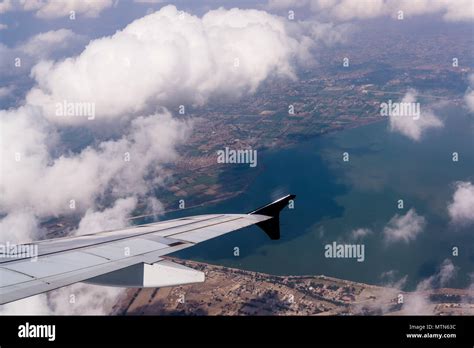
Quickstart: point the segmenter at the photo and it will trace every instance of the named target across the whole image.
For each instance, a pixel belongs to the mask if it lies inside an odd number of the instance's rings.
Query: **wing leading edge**
[[[256,225],[263,229],[272,239],[278,239],[280,235],[279,224],[279,212],[296,196],[288,195],[247,214],[224,214],[200,215],[154,223],[134,226],[123,229],[73,237],[67,237],[41,241],[34,244],[37,248],[34,257],[14,258],[0,257],[0,305],[78,282],[84,281],[103,285],[127,287],[157,287],[179,285],[204,281],[204,273],[164,260],[162,256],[190,247],[196,244],[251,225]]]

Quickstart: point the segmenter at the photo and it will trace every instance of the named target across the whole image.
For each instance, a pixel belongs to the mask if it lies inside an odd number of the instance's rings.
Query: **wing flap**
[[[89,279],[85,282],[89,283],[101,285],[125,287],[160,287],[180,285],[195,283],[204,281],[205,277],[204,273],[166,260],[162,260],[152,264],[143,263],[137,264],[112,272]]]

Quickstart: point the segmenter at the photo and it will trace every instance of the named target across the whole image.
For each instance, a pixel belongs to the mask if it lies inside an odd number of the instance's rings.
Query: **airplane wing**
[[[205,281],[203,273],[164,259],[162,256],[190,247],[196,244],[251,225],[257,225],[265,231],[271,239],[279,239],[279,212],[296,196],[288,195],[247,214],[222,214],[200,215],[129,227],[123,229],[78,236],[44,240],[36,243],[26,244],[16,246],[16,257],[12,258],[10,253],[4,253],[0,257],[0,305],[79,282],[87,282],[110,286],[133,287],[159,287],[186,284]]]

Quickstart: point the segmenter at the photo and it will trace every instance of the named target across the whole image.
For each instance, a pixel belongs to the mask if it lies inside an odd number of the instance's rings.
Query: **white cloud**
[[[57,58],[66,53],[83,44],[85,38],[75,33],[68,29],[59,29],[37,34],[25,41],[13,47],[9,47],[0,43],[0,55],[2,58],[0,62],[0,72],[6,76],[22,73],[29,73],[29,69],[41,59],[49,59],[53,57]],[[15,66],[17,57],[21,60],[19,68]]]
[[[209,12],[200,18],[179,11],[173,6],[167,6],[154,14],[138,19],[113,36],[92,41],[80,56],[55,63],[51,61],[41,63],[36,66],[33,73],[39,85],[29,93],[26,105],[19,108],[0,111],[3,168],[0,174],[0,211],[8,214],[24,208],[31,209],[39,217],[84,213],[88,209],[94,209],[96,200],[127,197],[131,195],[145,196],[153,186],[161,183],[167,175],[161,170],[161,165],[174,161],[177,157],[175,147],[186,140],[191,124],[173,119],[167,111],[143,116],[149,103],[154,109],[174,98],[182,102],[202,103],[212,97],[225,94],[235,98],[244,93],[255,90],[260,82],[273,73],[293,77],[292,62],[300,48],[300,42],[288,35],[283,18],[270,15],[262,11],[233,9],[228,11],[221,9]],[[85,118],[71,117],[100,128],[99,117],[111,118],[124,117],[126,121],[114,125],[119,133],[118,137],[101,139],[102,133],[96,132],[96,142],[77,153],[69,153],[58,137],[58,119],[69,119],[51,114],[47,103],[64,100],[96,102],[97,118],[92,121]],[[42,47],[56,44],[60,38],[68,38],[73,34],[65,29],[38,35],[17,48],[36,55]],[[239,58],[239,66],[234,66],[234,58]],[[75,210],[71,210],[71,199],[75,204]],[[129,156],[131,161],[125,161],[124,156]]]
[[[38,219],[32,211],[24,210],[18,210],[9,214],[0,221],[0,242],[21,243],[29,242],[36,239],[38,236],[40,229],[38,225],[39,223]]]
[[[448,259],[445,259],[442,264],[440,268],[440,270],[436,276],[437,286],[444,287],[453,279],[455,278],[458,269],[454,265],[452,261]]]
[[[95,201],[107,192],[117,197],[130,194],[145,195],[152,184],[158,185],[163,178],[159,174],[161,164],[171,162],[178,157],[174,147],[186,139],[189,132],[188,124],[174,119],[166,112],[146,117],[138,117],[131,122],[128,132],[119,139],[104,141],[93,147],[88,147],[76,155],[65,154],[55,158],[50,157],[48,142],[52,141],[55,147],[54,133],[41,118],[37,108],[23,107],[16,110],[0,111],[0,120],[2,128],[2,147],[3,169],[0,174],[0,211],[6,212],[30,206],[39,216],[55,215],[82,212],[93,206]],[[75,210],[70,209],[70,200],[75,200]],[[150,181],[145,180],[145,175],[151,175],[154,179]],[[21,161],[17,161],[16,154],[20,154]],[[123,160],[129,156],[131,161]]]
[[[350,238],[353,240],[359,240],[364,238],[372,233],[372,232],[370,229],[366,228],[359,228],[354,230],[353,230],[350,235]]]
[[[403,11],[405,18],[423,15],[438,14],[446,21],[470,21],[474,20],[474,7],[471,0],[458,0],[456,1],[448,0],[344,0],[269,0],[268,7],[272,9],[292,9],[304,7],[308,7],[317,15],[329,17],[333,19],[344,21],[353,20],[361,20],[382,17],[389,17],[396,18],[399,11]]]
[[[4,1],[0,2],[0,14],[9,11],[13,8],[12,1],[10,0],[2,0]]]
[[[11,95],[12,91],[14,90],[14,86],[9,86],[5,87],[0,87],[0,99],[2,99]]]
[[[390,270],[390,271],[383,272],[380,276],[383,286],[393,288],[399,289],[403,289],[405,286],[407,282],[408,278],[408,276],[406,275],[402,277],[397,280],[398,275],[398,271],[394,270]]]
[[[411,315],[434,315],[434,311],[432,307],[433,307],[431,303],[427,297],[427,295],[419,292],[413,292],[405,295],[404,311],[404,314]]]
[[[320,44],[324,44],[326,46],[332,46],[336,44],[345,43],[348,41],[354,28],[353,24],[345,23],[335,24],[331,22],[323,22],[313,18],[309,20],[291,21],[290,20],[287,26],[293,36],[298,37],[300,41],[301,53],[298,57],[301,65],[307,65],[308,61],[312,64],[312,59],[309,53],[312,53],[312,49],[319,48]]]
[[[350,0],[332,1],[322,0],[324,1],[311,1],[311,6],[313,9],[326,11],[330,12],[330,16],[341,20],[362,19],[372,18],[386,14],[389,10],[383,0],[362,0],[354,1]]]
[[[203,104],[212,96],[237,97],[247,92],[253,92],[262,81],[272,74],[294,78],[292,63],[298,56],[306,53],[307,47],[289,35],[283,18],[271,15],[263,11],[234,9],[228,10],[220,9],[208,12],[201,18],[179,11],[173,6],[167,6],[154,13],[134,21],[121,31],[112,36],[92,41],[78,57],[56,63],[46,62],[39,63],[33,70],[33,74],[39,85],[28,94],[27,102],[44,107],[46,116],[53,114],[55,104],[64,100],[95,102],[98,118],[102,120],[139,112],[155,105]],[[50,120],[56,122],[65,121],[52,116]]]
[[[267,8],[272,9],[292,9],[299,8],[307,6],[310,2],[309,0],[269,0],[267,4]]]
[[[77,283],[67,287],[60,288],[47,294],[48,306],[53,314],[58,315],[110,315],[112,311],[113,306],[116,305],[120,298],[125,292],[125,288],[111,287],[81,283]],[[70,301],[74,298],[74,302]]]
[[[29,297],[0,306],[0,315],[110,315],[114,306],[125,292],[124,288],[102,286],[83,283],[77,283],[47,293]]]
[[[450,259],[444,259],[436,273],[429,277],[418,282],[415,291],[411,292],[403,292],[403,306],[400,314],[405,315],[433,315],[437,314],[436,307],[437,303],[430,300],[430,295],[433,289],[446,287],[452,279],[456,276],[458,269]],[[405,286],[408,279],[407,275],[403,276],[397,282],[396,280],[398,271],[391,270],[381,274],[381,278],[384,286],[400,290],[396,296],[401,292]],[[393,305],[393,293],[387,298],[378,298],[372,303],[363,305],[375,310],[377,309],[383,313],[391,313]]]
[[[474,90],[470,89],[466,92],[464,99],[465,98],[466,105],[467,105],[469,110],[472,112],[474,112]]]
[[[474,112],[474,74],[471,74],[469,77],[469,81],[470,83],[468,88],[464,96],[464,99],[468,108],[471,112]]]
[[[420,115],[389,115],[390,126],[390,130],[402,134],[415,141],[419,141],[426,130],[433,128],[439,128],[443,127],[443,122],[429,109],[425,109],[426,105],[420,105]],[[417,103],[416,95],[416,91],[410,90],[405,94],[400,103]]]
[[[418,283],[415,292],[407,294],[404,306],[404,314],[415,315],[434,315],[434,303],[432,303],[424,292],[429,291],[435,288],[441,288],[446,286],[456,275],[457,271],[457,267],[455,267],[451,260],[445,259],[441,265],[439,271],[435,274],[424,280]]]
[[[470,182],[456,182],[456,189],[453,196],[452,201],[448,206],[448,212],[452,222],[462,224],[462,225],[474,223],[474,185]]]
[[[401,241],[407,243],[415,239],[416,239],[417,235],[422,232],[426,224],[426,221],[424,217],[417,214],[415,210],[412,207],[405,215],[401,215],[397,214],[391,218],[387,225],[383,230],[384,238],[385,242],[392,243]]]
[[[51,315],[52,311],[48,305],[47,298],[46,294],[42,294],[30,297],[17,301],[5,304],[0,306],[0,314],[3,315]]]
[[[134,0],[132,1],[136,3],[151,4],[156,4],[164,2],[164,0]]]
[[[154,197],[148,197],[147,199],[146,206],[146,210],[143,212],[148,216],[152,216],[155,218],[159,218],[157,217],[165,212],[164,207],[164,206],[159,200]]]
[[[115,203],[113,207],[100,211],[96,211],[89,209],[81,220],[78,228],[75,234],[78,235],[89,234],[104,231],[122,228],[130,224],[127,218],[135,208],[138,200],[134,197],[129,197],[124,199],[118,199]]]
[[[7,0],[0,4],[0,13],[11,11],[35,11],[35,16],[46,19],[65,17],[70,15],[71,11],[75,11],[76,16],[81,15],[85,17],[97,17],[103,10],[112,6],[113,2],[112,0],[19,0],[15,1]]]
[[[71,11],[75,11],[77,15],[82,15],[86,17],[98,17],[103,10],[112,6],[113,2],[112,0],[46,0],[36,13],[36,16],[43,18],[54,18],[68,16]]]
[[[201,104],[213,98],[224,96],[232,98],[255,91],[259,84],[271,74],[294,78],[294,61],[307,54],[311,43],[309,37],[299,42],[298,32],[288,28],[285,20],[262,11],[231,9],[210,11],[201,18],[182,13],[173,6],[168,6],[155,13],[137,20],[115,35],[92,41],[80,55],[60,61],[43,61],[34,68],[33,75],[38,85],[28,94],[25,105],[20,108],[0,111],[1,148],[2,168],[0,172],[0,212],[7,215],[1,222],[11,232],[19,233],[19,225],[26,235],[34,234],[38,223],[42,218],[69,214],[84,215],[79,225],[78,234],[126,225],[126,219],[139,201],[148,203],[148,209],[158,213],[163,209],[157,198],[148,196],[154,187],[163,183],[169,173],[162,168],[177,159],[176,147],[185,142],[190,132],[191,123],[173,118],[162,106],[168,103],[186,103]],[[71,152],[60,136],[63,125],[50,107],[65,100],[70,101],[88,101],[96,104],[96,117],[93,121],[82,118],[73,124],[88,125],[95,130],[95,141],[77,152]],[[56,313],[79,312],[66,302],[72,290],[81,294],[80,303],[84,304],[93,297],[100,305],[110,293],[101,289],[87,296],[82,284],[47,295],[50,309]],[[23,44],[22,49],[36,55],[42,42],[45,46],[58,44],[54,37],[46,35]],[[110,138],[110,132],[101,132],[101,120],[113,120],[114,134]],[[20,225],[23,210],[31,215]],[[42,312],[44,308],[41,300],[37,311]],[[80,306],[81,310],[90,311],[90,307]],[[75,209],[71,210],[71,200],[75,201]],[[105,311],[102,305],[97,311]]]
[[[26,54],[33,56],[37,59],[48,57],[52,49],[59,50],[67,48],[71,46],[72,41],[79,40],[81,37],[68,29],[59,29],[37,34],[29,39],[25,43],[18,45],[18,50]]]
[[[8,25],[1,23],[0,24],[0,30],[4,30],[8,29]]]

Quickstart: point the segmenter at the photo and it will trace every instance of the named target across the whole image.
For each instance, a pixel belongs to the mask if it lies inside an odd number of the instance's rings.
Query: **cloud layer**
[[[448,212],[452,222],[463,225],[470,224],[474,223],[474,185],[470,182],[457,182],[455,191],[453,195],[452,202],[448,206]]]
[[[58,58],[83,44],[85,38],[68,29],[60,29],[58,30],[53,30],[37,34],[33,36],[24,42],[20,43],[14,47],[8,47],[0,42],[0,54],[2,58],[0,62],[0,71],[4,77],[21,73],[29,72],[30,68],[40,60],[45,59]],[[20,67],[16,59],[20,58]]]
[[[0,111],[0,117],[2,121],[2,147],[3,169],[0,174],[0,211],[7,212],[28,207],[40,216],[57,216],[63,214],[83,212],[94,206],[95,201],[107,192],[116,197],[132,194],[143,195],[148,192],[150,185],[158,185],[162,179],[160,175],[160,164],[171,162],[178,157],[174,146],[184,142],[190,130],[188,125],[171,117],[167,112],[134,119],[130,124],[128,132],[118,139],[100,142],[97,146],[89,146],[79,153],[71,155],[65,154],[52,159],[48,146],[49,136],[53,132],[46,123],[40,121],[39,111],[33,107],[23,107],[16,110]],[[146,175],[152,175],[152,180],[145,180]]]
[[[202,104],[214,96],[226,95],[233,98],[256,89],[260,82],[272,74],[293,77],[293,61],[299,53],[304,53],[306,47],[288,33],[283,19],[262,11],[233,9],[228,11],[221,9],[209,12],[201,18],[179,11],[173,6],[167,6],[158,11],[135,21],[113,36],[92,41],[79,56],[58,62],[44,61],[34,67],[32,74],[38,84],[28,94],[25,107],[0,111],[3,136],[2,156],[5,160],[1,183],[0,211],[7,213],[27,206],[40,216],[56,215],[70,213],[70,203],[73,199],[76,212],[84,212],[106,193],[119,198],[132,194],[145,195],[151,186],[159,184],[162,179],[159,173],[160,164],[176,160],[175,146],[184,142],[190,130],[190,125],[172,118],[167,111],[154,112],[158,105],[165,105],[171,102]],[[63,147],[59,140],[57,127],[65,123],[76,125],[89,124],[96,128],[103,122],[118,119],[126,119],[121,123],[114,122],[122,136],[95,142],[78,153],[57,153]],[[94,104],[96,117],[92,120],[82,117],[58,117],[55,112],[57,104],[64,102],[88,102]],[[41,42],[54,42],[57,32],[44,34],[25,43],[24,50],[33,53],[37,52]],[[67,30],[61,35],[70,35]]]
[[[405,215],[401,215],[397,214],[393,217],[391,219],[386,226],[383,231],[385,243],[403,242],[408,243],[416,238],[418,234],[422,232],[426,224],[426,219],[422,216],[418,215],[412,207]]]
[[[173,5],[135,21],[114,35],[92,41],[80,55],[59,61],[44,60],[31,69],[36,85],[28,94],[23,107],[0,111],[2,170],[0,174],[0,213],[6,215],[0,222],[2,239],[21,241],[36,239],[40,231],[38,225],[44,217],[73,215],[81,219],[76,235],[129,225],[127,219],[139,202],[148,204],[148,212],[156,213],[162,210],[161,203],[152,195],[153,189],[165,181],[169,172],[163,168],[177,159],[177,147],[185,142],[191,131],[192,123],[174,117],[163,107],[178,104],[202,104],[219,97],[238,98],[241,94],[253,92],[263,80],[272,75],[294,78],[294,62],[308,54],[312,42],[310,38],[296,39],[302,33],[288,27],[285,19],[257,10],[219,9],[198,17],[179,11]],[[39,314],[49,310],[55,313],[97,313],[91,306],[71,307],[67,301],[71,291],[80,292],[83,305],[86,291],[95,299],[102,299],[110,292],[79,285],[4,307],[13,312],[34,306]],[[57,46],[57,37],[70,35],[70,31],[60,31],[39,36],[16,48],[26,54],[46,59],[41,49],[51,43]],[[94,105],[95,117],[90,119],[75,114],[57,117],[56,104],[64,102],[86,102]],[[69,131],[80,136],[86,125],[95,132],[93,141],[82,146],[80,150],[71,151],[64,131],[66,124]]]
[[[464,99],[469,111],[474,112],[474,74],[470,74],[472,75],[469,75],[469,86],[464,96]]]
[[[392,131],[397,132],[415,141],[420,141],[423,134],[429,129],[443,127],[443,122],[428,108],[427,110],[425,105],[420,106],[421,113],[418,115],[389,115],[390,129]],[[400,104],[408,103],[413,105],[417,102],[416,91],[410,89],[401,100]]]
[[[437,288],[441,288],[447,286],[451,280],[455,278],[457,272],[457,268],[450,259],[445,259],[439,268],[438,272],[418,283],[415,292],[407,294],[403,313],[407,315],[434,315],[434,307],[435,303],[431,302],[429,298],[424,292]]]
[[[398,15],[398,11],[403,11],[405,18],[430,14],[440,14],[445,21],[470,21],[474,20],[474,8],[471,0],[459,0],[457,1],[447,0],[345,0],[269,0],[268,7],[274,9],[288,8],[292,9],[304,7],[308,7],[313,12],[318,15],[327,16],[333,19],[343,21],[354,20],[358,19],[362,20],[380,17],[391,17],[396,18]]]
[[[354,229],[350,234],[350,239],[353,240],[361,240],[368,236],[372,234],[372,230],[371,230],[367,228],[357,228],[359,229]]]
[[[38,84],[27,96],[28,103],[44,108],[44,114],[53,122],[74,122],[78,120],[53,117],[55,105],[65,100],[70,101],[95,103],[98,119],[103,120],[134,114],[158,105],[203,104],[212,96],[237,97],[247,92],[253,92],[262,81],[272,74],[288,77],[294,77],[292,62],[300,56],[306,54],[308,48],[290,34],[283,18],[271,15],[263,11],[234,9],[228,10],[220,9],[208,12],[201,18],[179,11],[173,6],[166,6],[158,11],[133,22],[113,36],[92,41],[79,56],[59,62],[42,62],[33,69],[32,73]]]
[[[112,6],[113,2],[112,0],[4,0],[0,5],[0,13],[11,11],[34,11],[37,18],[49,19],[70,16],[71,11],[75,11],[76,15],[81,15],[85,17],[97,17],[103,10]]]

